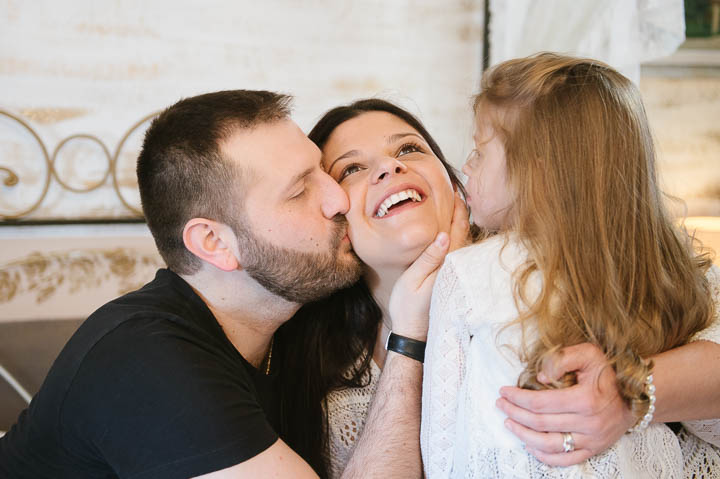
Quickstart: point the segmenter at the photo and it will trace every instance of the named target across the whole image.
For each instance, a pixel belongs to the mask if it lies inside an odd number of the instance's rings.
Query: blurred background
[[[104,302],[148,281],[162,264],[141,216],[133,166],[146,128],[155,113],[183,97],[223,89],[270,89],[295,95],[294,119],[306,132],[327,109],[364,97],[379,97],[397,102],[419,116],[453,163],[460,167],[472,147],[470,103],[484,69],[503,60],[547,50],[598,58],[616,67],[640,86],[658,146],[661,181],[668,193],[678,198],[670,203],[674,213],[706,244],[720,251],[720,0],[443,0],[270,0],[262,3],[245,0],[168,1],[112,0],[31,1],[0,0],[0,376],[0,430],[6,430],[38,388],[56,354],[83,318]]]

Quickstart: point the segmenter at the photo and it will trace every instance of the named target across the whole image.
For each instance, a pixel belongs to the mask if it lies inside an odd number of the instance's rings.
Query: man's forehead
[[[258,125],[252,128],[238,130],[234,132],[220,144],[221,151],[232,161],[236,162],[241,168],[253,170],[256,180],[260,181],[265,178],[271,178],[274,183],[281,185],[291,182],[293,178],[305,171],[320,164],[321,154],[319,149],[307,137],[297,125],[291,119],[285,119],[276,122]]]

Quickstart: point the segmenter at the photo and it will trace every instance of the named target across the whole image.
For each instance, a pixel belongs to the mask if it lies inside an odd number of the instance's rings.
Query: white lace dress
[[[511,241],[503,249],[504,237],[496,237],[449,254],[436,280],[431,307],[423,391],[421,442],[425,473],[428,478],[568,478],[572,477],[627,478],[720,477],[720,455],[710,444],[683,432],[679,439],[665,424],[653,424],[643,432],[625,435],[606,451],[578,465],[562,468],[549,467],[524,451],[522,443],[504,427],[505,415],[494,406],[500,387],[515,383],[523,367],[513,352],[520,344],[520,326],[502,328],[518,315],[512,292],[512,273],[526,258],[525,249]],[[686,427],[707,441],[720,445],[720,420],[691,422]],[[699,338],[720,342],[717,323]],[[539,288],[539,280],[536,275],[531,286]],[[713,271],[717,291],[717,271]],[[500,348],[492,345],[509,345]]]

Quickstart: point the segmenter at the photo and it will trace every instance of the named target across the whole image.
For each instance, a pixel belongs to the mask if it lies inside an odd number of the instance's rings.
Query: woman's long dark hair
[[[273,368],[278,371],[281,403],[281,418],[280,435],[286,443],[309,463],[320,477],[328,477],[328,466],[326,459],[328,432],[328,421],[325,404],[328,393],[338,388],[367,386],[371,378],[370,364],[382,313],[363,279],[354,285],[336,292],[329,297],[303,306],[292,319],[279,328],[275,336],[276,354],[273,358]],[[344,122],[368,112],[387,112],[403,120],[422,136],[445,167],[454,186],[464,192],[456,171],[446,160],[440,148],[418,119],[400,107],[381,99],[365,99],[329,110],[307,136],[322,149],[335,128]]]

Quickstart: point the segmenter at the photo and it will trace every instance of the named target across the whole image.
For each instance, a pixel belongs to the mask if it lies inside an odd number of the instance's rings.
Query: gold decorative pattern
[[[26,118],[38,123],[44,124],[55,123],[85,115],[88,110],[76,108],[26,108],[19,111]]]
[[[112,185],[118,199],[131,213],[135,217],[142,217],[142,211],[128,203],[122,194],[117,176],[117,167],[118,159],[130,135],[134,132],[144,123],[156,116],[159,112],[152,113],[144,117],[131,126],[122,137],[113,154],[103,141],[95,136],[82,133],[71,135],[61,141],[50,156],[46,146],[38,134],[25,119],[8,111],[0,109],[0,115],[11,119],[19,124],[32,135],[42,152],[42,159],[46,165],[46,173],[41,194],[28,208],[16,213],[4,213],[0,210],[0,222],[7,220],[16,220],[28,216],[38,209],[46,197],[53,177],[63,189],[78,193],[84,193],[92,191],[107,183],[108,176],[112,178]],[[61,178],[55,167],[57,157],[62,148],[68,143],[78,139],[90,140],[100,146],[107,160],[107,168],[102,179],[86,188],[75,188]],[[0,165],[0,177],[5,177],[2,183],[5,187],[14,188],[21,184],[22,178],[17,173],[7,166]],[[2,192],[2,187],[0,187],[0,195]]]
[[[18,183],[19,179],[17,175],[11,170],[9,168],[1,167],[0,165],[0,171],[4,172],[6,176],[4,182],[3,182],[5,186],[9,186],[10,187],[14,186]]]
[[[24,293],[34,294],[36,304],[43,303],[60,291],[75,293],[83,289],[94,289],[104,282],[112,280],[118,283],[118,295],[134,290],[151,280],[156,269],[164,267],[164,263],[157,253],[146,253],[126,248],[116,248],[108,250],[92,249],[70,250],[58,253],[43,254],[39,252],[34,252],[22,258],[0,267],[0,304],[12,301],[15,297]]]

